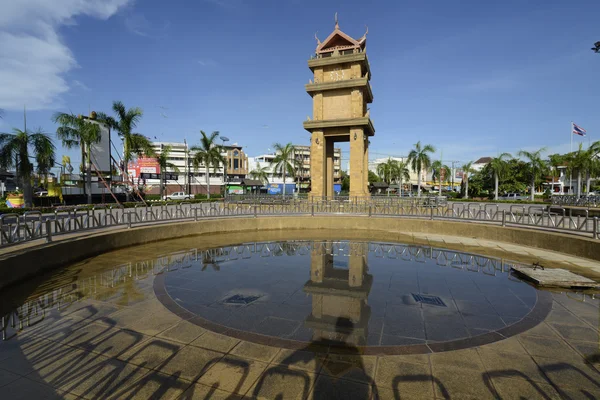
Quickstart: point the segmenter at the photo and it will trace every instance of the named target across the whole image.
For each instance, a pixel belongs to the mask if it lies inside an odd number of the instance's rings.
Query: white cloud
[[[133,33],[137,35],[145,37],[149,36],[149,33],[151,25],[147,18],[140,14],[133,14],[126,17],[124,22],[127,29]]]
[[[203,60],[198,60],[197,63],[203,67],[212,67],[217,65],[217,64],[214,60],[210,59],[205,59]]]
[[[91,89],[86,85],[82,82],[78,80],[73,80],[72,83],[73,86],[77,87],[86,91],[90,91]]]
[[[58,30],[61,26],[75,24],[75,18],[83,15],[104,20],[109,18],[133,0],[62,0],[58,1],[48,0],[0,0],[0,56],[0,108],[10,109],[22,109],[24,104],[31,110],[48,108],[58,105],[61,96],[70,89],[64,75],[77,66],[77,62],[71,51],[63,42],[58,34]]]

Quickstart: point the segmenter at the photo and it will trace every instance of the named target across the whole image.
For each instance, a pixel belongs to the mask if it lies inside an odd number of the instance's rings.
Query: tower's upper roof
[[[366,45],[366,36],[368,32],[368,28],[364,35],[359,39],[354,39],[340,30],[336,12],[335,21],[335,30],[322,42],[315,36],[317,43],[316,53],[321,54],[330,53],[336,50],[340,51],[344,50],[355,49],[363,50]]]

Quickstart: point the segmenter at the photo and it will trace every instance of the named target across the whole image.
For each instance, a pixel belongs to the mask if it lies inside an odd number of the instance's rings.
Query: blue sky
[[[113,99],[146,111],[138,131],[157,140],[198,142],[199,130],[216,131],[245,146],[249,156],[264,153],[275,141],[309,144],[309,136],[301,124],[312,112],[311,99],[303,89],[311,75],[306,62],[316,46],[314,32],[323,40],[334,28],[334,13],[338,11],[341,30],[359,38],[369,25],[367,51],[371,65],[374,100],[370,111],[377,132],[371,143],[371,157],[404,156],[418,139],[444,150],[444,160],[466,161],[503,152],[547,147],[552,151],[568,151],[571,119],[588,130],[592,141],[600,140],[598,105],[600,56],[588,49],[600,38],[597,26],[597,5],[594,1],[534,0],[526,1],[434,0],[390,1],[237,0],[171,1],[151,0],[0,0],[0,108],[5,109],[0,131],[22,126],[22,105],[28,105],[28,125],[53,132],[57,129],[49,119],[56,110],[87,114],[88,110],[109,111]],[[68,152],[59,148],[59,156]]]

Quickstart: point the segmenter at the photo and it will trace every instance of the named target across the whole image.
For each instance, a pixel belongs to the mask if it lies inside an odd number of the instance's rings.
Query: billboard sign
[[[91,159],[92,163],[96,166],[98,170],[103,172],[107,172],[111,171],[111,159],[110,144],[111,146],[110,137],[110,131],[108,127],[104,124],[94,120],[90,119],[86,121],[93,123],[98,124],[100,128],[100,141],[97,143],[91,144]]]
[[[268,185],[268,190],[267,188],[268,194],[280,194],[282,191],[282,187],[278,184],[276,184],[272,183]]]
[[[150,174],[160,174],[160,167],[156,159],[152,158],[147,158],[141,157],[136,160],[129,163],[128,168],[128,174],[134,178],[139,178],[141,173]]]

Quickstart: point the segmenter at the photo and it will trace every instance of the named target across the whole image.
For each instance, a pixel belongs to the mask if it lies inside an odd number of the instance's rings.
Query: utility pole
[[[191,195],[189,191],[189,179],[190,181],[188,166],[189,168],[188,153],[188,148],[186,138],[184,138],[184,163],[185,161],[184,170],[185,175],[184,180],[184,186],[186,189],[186,193],[187,195]]]
[[[452,191],[456,190],[455,189],[455,181],[456,169],[455,164],[460,163],[460,161],[458,160],[452,160],[454,161],[450,161],[451,165],[452,181]]]

